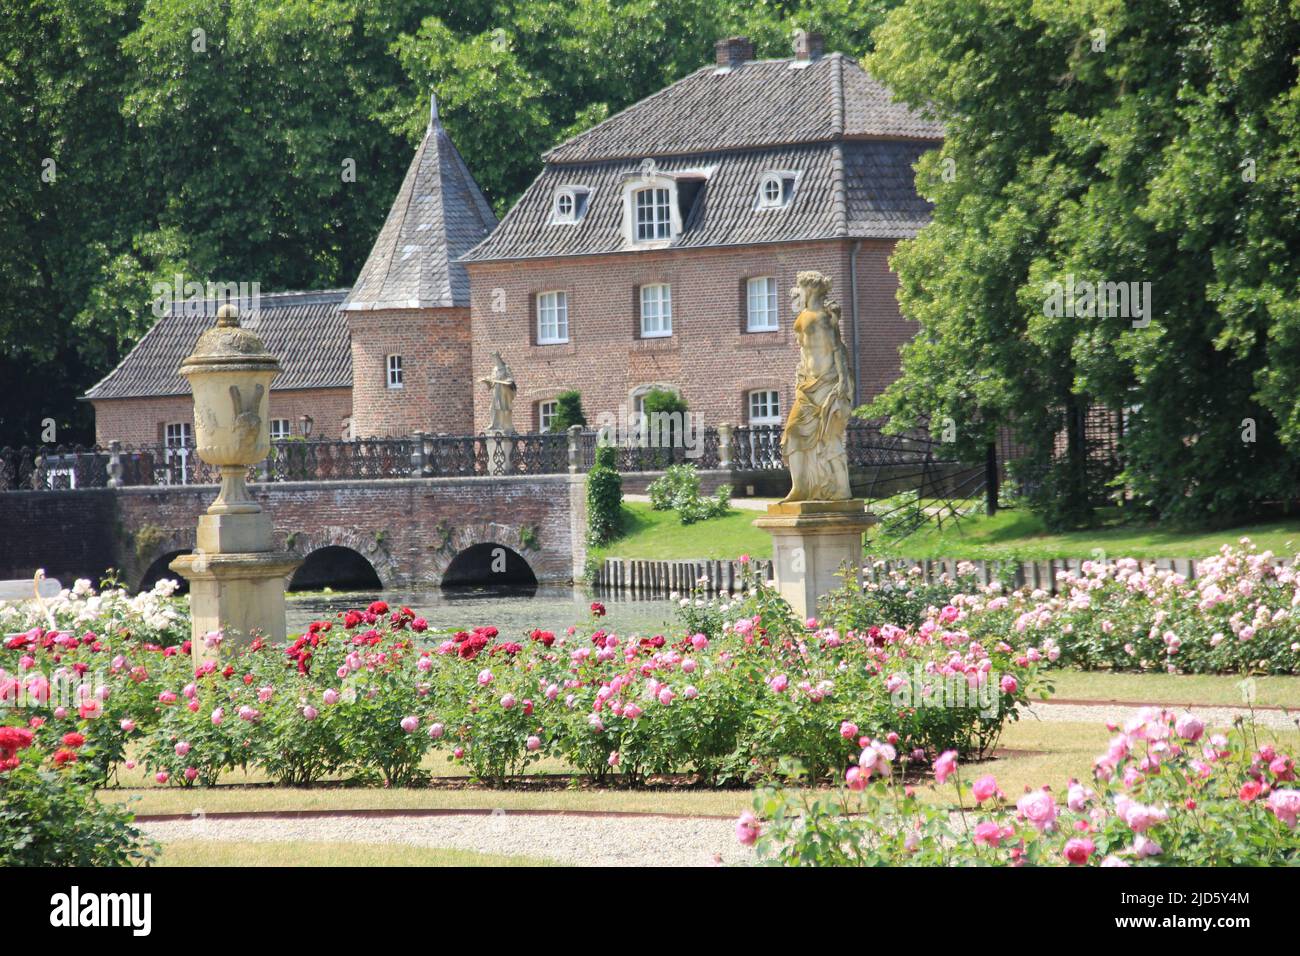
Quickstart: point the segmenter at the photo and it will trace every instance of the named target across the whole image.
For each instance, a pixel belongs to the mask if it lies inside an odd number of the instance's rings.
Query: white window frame
[[[536,340],[538,345],[566,344],[569,340],[569,320],[566,290],[549,290],[535,295],[536,331]]]
[[[629,247],[649,249],[668,247],[682,231],[681,215],[678,205],[676,180],[667,176],[652,174],[632,178],[624,183],[623,192],[624,220],[624,240]],[[667,235],[641,239],[638,228],[638,196],[648,190],[663,190],[666,194],[666,204],[654,203],[656,208],[666,205],[667,217]]]
[[[539,432],[544,433],[549,433],[550,429],[550,424],[558,413],[558,399],[542,400],[538,404],[538,420]]]
[[[551,223],[557,225],[575,225],[583,219],[591,201],[591,191],[588,187],[567,185],[558,188],[555,193],[552,205]],[[567,203],[569,209],[565,212],[562,207]]]
[[[672,209],[673,205],[673,190],[665,185],[653,184],[634,191],[633,195],[635,219],[634,218],[635,242],[642,243],[669,240],[673,237]]]
[[[271,441],[283,440],[292,436],[292,423],[291,419],[285,418],[274,418],[269,421],[269,435]]]
[[[166,423],[164,431],[164,443],[166,448],[176,448],[189,447],[193,445],[193,425],[189,422]]]
[[[759,276],[748,279],[746,285],[746,332],[770,332],[779,330],[779,297],[776,276]],[[765,318],[763,324],[756,323],[756,318],[759,314],[754,307],[760,300],[764,303],[761,315]],[[756,287],[758,283],[763,283],[763,292],[756,296]]]
[[[748,421],[751,426],[766,425],[776,425],[782,422],[780,402],[780,390],[773,388],[761,388],[751,390],[746,394]],[[765,410],[763,414],[755,415],[756,400],[760,401]]]
[[[386,371],[385,380],[387,389],[399,389],[404,388],[404,366],[402,354],[393,353],[386,356],[385,367]]]
[[[672,333],[672,308],[671,285],[667,283],[654,283],[641,286],[639,295],[640,311],[640,333],[642,338],[670,337]]]
[[[756,208],[760,210],[769,210],[785,208],[792,202],[797,190],[799,173],[794,171],[766,171],[759,180],[756,202]],[[769,186],[775,186],[777,194],[775,200],[768,196]]]

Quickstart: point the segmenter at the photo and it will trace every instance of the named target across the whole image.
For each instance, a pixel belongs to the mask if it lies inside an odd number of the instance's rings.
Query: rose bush
[[[737,839],[756,848],[761,860],[780,865],[1084,865],[1107,866],[1158,865],[1208,866],[1293,865],[1300,863],[1300,791],[1293,758],[1267,743],[1260,745],[1254,727],[1241,723],[1228,735],[1207,735],[1203,723],[1191,716],[1148,707],[1114,733],[1106,752],[1095,759],[1093,781],[1070,781],[1059,793],[1044,785],[1009,800],[990,774],[964,781],[955,753],[941,754],[931,768],[936,785],[952,785],[954,803],[923,803],[904,781],[910,758],[883,740],[869,740],[845,773],[843,787],[830,795],[769,786],[756,795],[755,808],[737,820]]]
[[[823,617],[840,630],[890,625],[922,627],[948,605],[959,609],[958,624],[976,640],[1009,640],[1051,651],[1051,662],[1085,668],[1199,674],[1300,674],[1300,576],[1293,565],[1278,566],[1272,552],[1260,552],[1245,538],[1236,546],[1224,546],[1219,553],[1200,562],[1199,576],[1191,580],[1170,570],[1145,570],[1138,561],[1083,562],[1078,572],[1058,571],[1056,595],[1028,588],[1005,592],[1000,586],[979,587],[969,563],[958,564],[958,576],[924,585],[919,571],[891,573],[858,589],[845,587],[826,597]]]
[[[621,635],[601,626],[604,608],[593,603],[591,621],[560,635],[538,630],[511,640],[489,626],[450,635],[433,634],[412,611],[378,602],[314,624],[286,647],[262,642],[223,646],[220,663],[194,668],[187,641],[165,647],[118,627],[110,637],[89,633],[80,638],[38,626],[6,641],[0,655],[0,680],[21,691],[45,681],[94,706],[50,709],[48,696],[37,702],[44,720],[35,733],[48,740],[74,730],[95,741],[102,780],[132,756],[160,783],[177,786],[210,785],[234,767],[256,767],[283,784],[305,784],[336,775],[395,786],[418,783],[426,754],[435,749],[482,781],[498,782],[548,755],[596,777],[638,782],[653,774],[691,774],[708,783],[759,779],[774,773],[780,760],[792,756],[823,777],[835,771],[864,735],[895,731],[899,745],[921,753],[984,753],[1036,683],[1038,652],[997,641],[978,642],[948,621],[910,631],[895,627],[847,631],[790,618],[787,606],[768,589],[755,586],[725,604],[711,630],[647,636]]]

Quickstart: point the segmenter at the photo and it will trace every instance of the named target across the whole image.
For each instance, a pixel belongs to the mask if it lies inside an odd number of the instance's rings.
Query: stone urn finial
[[[277,358],[268,352],[256,333],[241,327],[238,307],[230,302],[218,308],[216,324],[201,334],[192,353],[182,363],[178,372],[189,381],[193,392],[196,445],[200,459],[221,469],[222,483],[218,497],[208,509],[209,514],[257,513],[262,509],[248,494],[244,479],[248,467],[265,458],[270,450],[269,425],[269,388],[281,369]]]

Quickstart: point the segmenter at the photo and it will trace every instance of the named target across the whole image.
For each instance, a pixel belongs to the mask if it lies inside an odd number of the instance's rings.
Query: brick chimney
[[[717,41],[715,48],[716,54],[716,64],[719,69],[734,69],[740,66],[746,61],[754,59],[754,45],[747,37],[731,37]]]
[[[800,30],[796,32],[794,44],[795,60],[809,62],[821,58],[825,51],[824,35],[819,32],[807,32]]]

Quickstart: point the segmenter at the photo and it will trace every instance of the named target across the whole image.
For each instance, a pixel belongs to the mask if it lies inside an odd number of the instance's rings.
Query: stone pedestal
[[[488,466],[488,474],[494,476],[512,473],[512,461],[515,442],[512,433],[498,432],[489,433],[486,445],[486,450]]]
[[[222,630],[224,643],[250,643],[255,631],[271,641],[283,641],[286,636],[285,589],[288,578],[303,560],[293,553],[274,551],[270,517],[264,513],[206,514],[199,518],[196,552],[176,558],[169,567],[190,583],[192,627],[192,653],[196,663],[217,659],[219,649],[207,646],[203,638],[213,631]]]
[[[851,568],[859,581],[863,559],[862,534],[878,519],[866,512],[863,498],[835,501],[782,502],[770,506],[765,516],[753,522],[773,536],[775,577],[778,591],[801,619],[817,615],[818,598],[844,585],[841,569]]]

